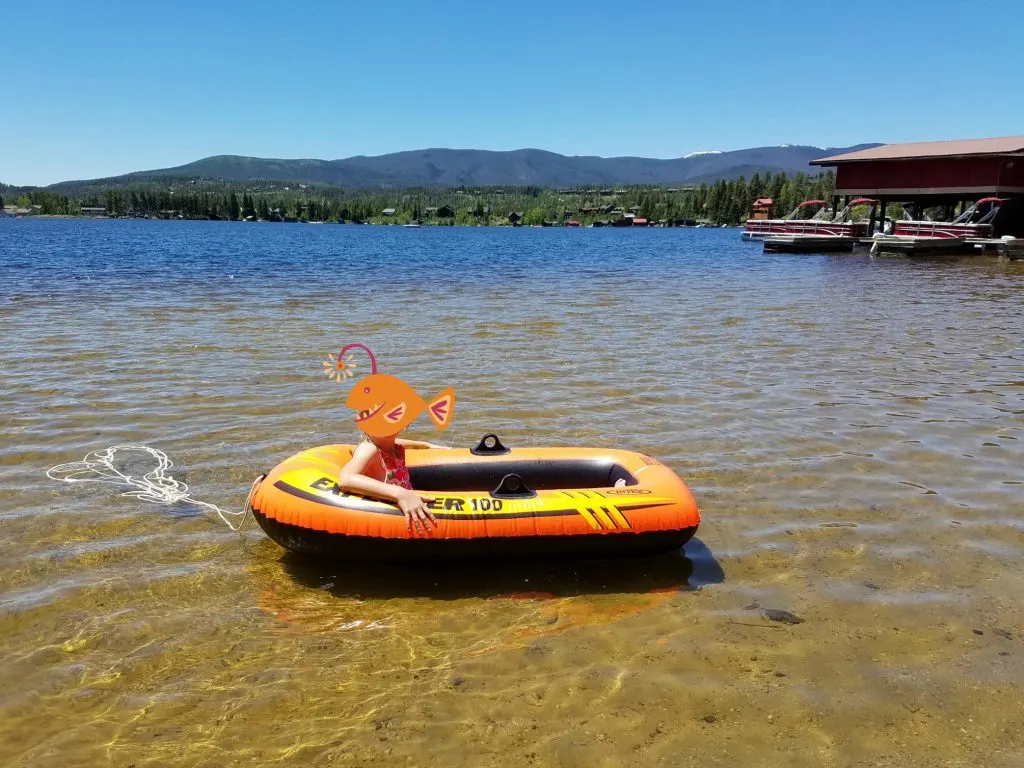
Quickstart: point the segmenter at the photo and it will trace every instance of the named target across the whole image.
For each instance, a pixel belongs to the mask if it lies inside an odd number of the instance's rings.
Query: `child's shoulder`
[[[373,443],[366,441],[362,441],[357,444],[353,450],[353,457],[368,457],[377,453],[377,448]]]

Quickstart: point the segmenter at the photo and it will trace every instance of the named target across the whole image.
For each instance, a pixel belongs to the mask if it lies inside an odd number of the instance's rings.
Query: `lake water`
[[[421,228],[63,220],[0,220],[0,423],[0,764],[17,766],[430,765],[456,766],[906,765],[1020,766],[1024,749],[1024,607],[1024,264],[982,257],[935,261],[883,260],[860,256],[768,256],[733,230],[576,230]],[[702,528],[682,553],[640,561],[361,568],[288,557],[251,522],[240,535],[188,505],[159,506],[123,497],[117,487],[56,484],[46,468],[122,442],[164,449],[197,499],[239,510],[253,478],[302,448],[354,438],[343,387],[324,377],[322,361],[352,340],[370,345],[383,371],[401,376],[426,398],[451,385],[459,396],[452,425],[440,440],[466,447],[490,430],[514,445],[614,446],[656,455],[684,477],[702,509]],[[423,416],[409,435],[439,440]],[[775,622],[772,609],[791,612],[803,623]]]

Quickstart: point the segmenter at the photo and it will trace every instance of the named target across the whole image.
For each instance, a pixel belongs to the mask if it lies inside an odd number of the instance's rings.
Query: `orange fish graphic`
[[[371,374],[356,382],[346,401],[346,405],[357,412],[356,423],[362,432],[374,437],[387,437],[397,435],[424,410],[438,429],[443,430],[448,426],[453,412],[455,396],[453,388],[447,388],[427,403],[408,385],[397,377],[377,372],[376,360],[369,348],[361,344],[349,344],[343,348],[337,357],[336,370],[344,372],[347,367],[354,367],[343,357],[348,350],[358,348],[366,350],[371,362]]]

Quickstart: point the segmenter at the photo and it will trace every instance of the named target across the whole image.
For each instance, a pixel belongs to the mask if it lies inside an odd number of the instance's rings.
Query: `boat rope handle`
[[[222,509],[216,505],[191,498],[187,484],[177,480],[166,473],[174,464],[164,452],[147,446],[120,445],[88,453],[81,461],[59,464],[47,470],[46,474],[50,479],[70,483],[102,483],[116,485],[126,485],[133,489],[120,495],[163,505],[178,503],[189,504],[214,511],[231,530],[237,532],[241,530],[251,510],[252,501],[259,486],[265,478],[265,474],[258,476],[252,484],[243,510],[239,512]],[[157,466],[141,477],[126,475],[114,466],[115,455],[122,451],[146,452],[156,460]]]

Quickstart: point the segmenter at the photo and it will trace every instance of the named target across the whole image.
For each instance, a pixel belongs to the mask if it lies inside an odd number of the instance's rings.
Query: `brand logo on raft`
[[[498,512],[503,509],[503,502],[498,499],[493,499],[486,497],[462,499],[458,498],[436,497],[426,505],[431,509],[458,512],[486,512],[491,511]]]
[[[653,492],[649,489],[624,488],[626,489],[614,489],[605,491],[605,495],[647,495]]]
[[[310,484],[309,488],[320,491],[326,491],[332,493],[337,493],[338,489],[335,480],[329,477],[322,477]]]

